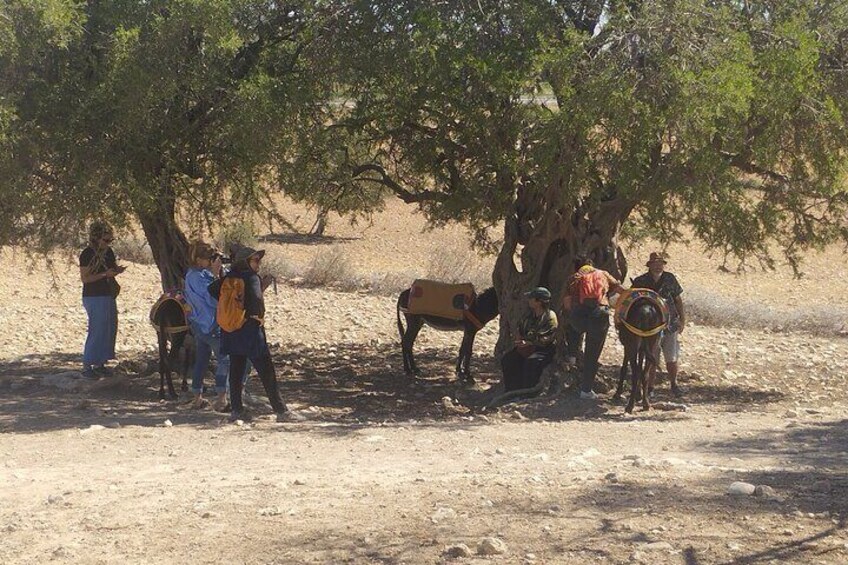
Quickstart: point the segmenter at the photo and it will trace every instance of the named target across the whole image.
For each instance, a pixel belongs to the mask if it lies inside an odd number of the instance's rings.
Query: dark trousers
[[[554,355],[554,347],[550,347],[537,350],[525,359],[515,348],[505,354],[501,361],[504,380],[504,387],[507,392],[517,390],[532,388],[538,384],[543,370],[552,360]]]
[[[578,350],[581,337],[585,334],[585,348],[581,384],[581,391],[588,392],[592,390],[594,382],[599,366],[599,358],[604,346],[609,327],[609,312],[606,307],[598,306],[588,306],[578,305],[572,309],[566,330],[567,338],[568,356],[577,357]]]
[[[272,359],[269,354],[258,357],[251,357],[250,360],[256,370],[265,390],[274,411],[278,413],[284,413],[287,409],[281,398]],[[232,412],[238,413],[243,410],[242,394],[243,386],[243,377],[245,372],[248,356],[242,355],[230,354],[230,360],[229,381]]]

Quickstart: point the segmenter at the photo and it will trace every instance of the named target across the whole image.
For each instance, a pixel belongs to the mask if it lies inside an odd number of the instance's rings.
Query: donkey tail
[[[397,302],[396,312],[397,318],[397,325],[401,341],[403,341],[405,330],[402,323],[401,316],[401,309],[404,305],[408,303],[408,291],[404,291],[400,293]]]

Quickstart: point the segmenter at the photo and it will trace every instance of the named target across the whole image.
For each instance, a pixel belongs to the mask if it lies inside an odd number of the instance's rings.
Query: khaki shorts
[[[666,363],[675,363],[678,361],[680,352],[679,336],[679,332],[673,332],[671,333],[665,333],[662,338],[661,343],[662,354]]]

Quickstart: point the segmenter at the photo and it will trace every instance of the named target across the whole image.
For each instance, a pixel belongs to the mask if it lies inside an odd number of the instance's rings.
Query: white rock
[[[98,431],[106,429],[103,425],[95,424],[91,424],[88,428],[81,430],[80,429],[80,434],[84,435],[89,433]]]
[[[163,422],[163,426],[166,427],[172,427],[173,425],[172,421],[169,419],[167,419]]]
[[[447,556],[455,558],[463,558],[470,557],[472,554],[471,550],[466,544],[462,543],[458,543],[446,547],[444,552]]]
[[[457,514],[455,510],[451,508],[447,507],[440,507],[431,515],[430,519],[432,523],[436,524],[454,519]]]
[[[661,541],[662,542],[654,542],[645,544],[645,545],[641,547],[645,550],[654,551],[675,551],[673,546],[670,543]]]
[[[728,487],[727,494],[734,496],[749,496],[755,494],[756,486],[752,484],[744,482],[734,482]]]
[[[480,555],[484,555],[488,556],[493,555],[501,555],[507,552],[507,546],[501,539],[494,537],[486,537],[480,541],[477,547],[477,553]]]

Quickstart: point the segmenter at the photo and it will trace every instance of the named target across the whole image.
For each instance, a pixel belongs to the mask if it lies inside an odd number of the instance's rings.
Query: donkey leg
[[[178,367],[178,359],[180,350],[181,350],[185,334],[172,334],[170,352],[169,350],[167,365],[167,369],[165,377],[167,383],[168,393],[171,399],[175,399],[179,396],[175,391],[173,384],[172,373],[175,367]]]
[[[636,395],[640,385],[640,377],[641,377],[636,358],[635,351],[628,354],[629,359],[628,359],[631,369],[631,389],[629,399],[625,411],[628,413],[632,413],[636,400]]]
[[[405,350],[408,357],[409,365],[409,372],[416,376],[420,376],[421,372],[415,361],[413,351],[413,346],[423,325],[423,322],[420,318],[417,317],[413,318],[407,318],[408,322],[407,330],[405,338]]]
[[[160,400],[165,400],[165,395],[164,387],[165,381],[165,373],[167,369],[167,361],[168,349],[167,340],[163,331],[157,332],[159,355],[159,365],[160,385],[158,395]]]
[[[470,365],[474,343],[477,331],[473,331],[468,333],[468,340],[465,351],[463,375],[465,380],[469,383],[474,383],[475,381],[470,369]]]
[[[620,401],[622,397],[623,391],[624,382],[626,378],[627,374],[627,360],[625,359],[620,368],[618,385],[615,392],[613,396],[613,401]]]

